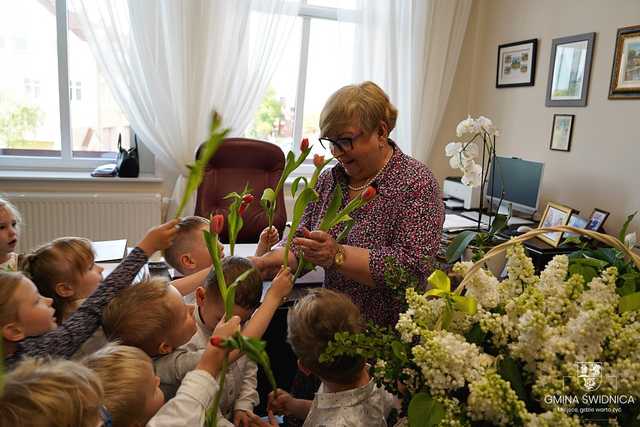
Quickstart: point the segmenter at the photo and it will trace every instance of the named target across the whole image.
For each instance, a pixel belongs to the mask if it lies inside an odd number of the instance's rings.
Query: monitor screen
[[[495,161],[495,168],[492,165],[489,169],[489,175],[486,188],[486,197],[491,200],[491,196],[493,193],[493,204],[497,205],[501,198],[502,193],[502,208],[510,202],[515,210],[532,214],[537,210],[544,163],[523,160],[518,158],[496,156]],[[495,180],[492,173],[495,170]]]

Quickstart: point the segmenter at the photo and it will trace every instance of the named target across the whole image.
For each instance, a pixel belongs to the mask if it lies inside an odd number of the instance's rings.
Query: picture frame
[[[582,107],[586,106],[595,38],[595,32],[553,39],[552,44],[547,93],[545,105],[549,107]]]
[[[574,210],[571,208],[552,202],[548,202],[540,221],[538,228],[552,227],[562,225],[566,225]],[[550,232],[536,236],[553,247],[557,247],[562,238],[563,232]]]
[[[601,209],[595,208],[592,213],[585,228],[585,229],[593,231],[598,231],[602,230],[604,224],[610,213]]]
[[[503,88],[529,86],[535,85],[535,78],[537,51],[537,39],[530,39],[517,42],[498,45],[496,83],[496,88]]]
[[[590,221],[574,212],[569,218],[567,225],[582,229],[584,229],[588,223]],[[570,237],[579,237],[578,233],[565,232],[563,237],[567,238]]]
[[[640,25],[625,27],[617,30],[616,42],[612,67],[611,79],[608,99],[640,99]]]
[[[553,120],[549,150],[570,152],[571,140],[575,115],[569,114],[553,114]]]

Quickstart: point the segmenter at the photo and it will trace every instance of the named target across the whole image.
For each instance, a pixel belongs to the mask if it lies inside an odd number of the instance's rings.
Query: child
[[[32,252],[26,255],[21,263],[21,270],[35,283],[41,296],[53,299],[53,306],[58,324],[64,322],[97,288],[99,284],[103,279],[102,274],[103,268],[95,264],[93,249],[89,240],[75,237],[62,237],[41,246]]]
[[[233,420],[235,425],[247,425],[249,420],[247,414],[253,412],[253,408],[259,403],[259,397],[257,391],[257,365],[246,357],[242,357],[230,365],[227,375],[226,392],[221,404],[222,413],[226,417]],[[205,287],[199,287],[195,292],[197,305],[194,311],[194,316],[198,330],[189,344],[198,349],[205,348],[215,326],[224,318],[225,310],[214,270],[205,279]],[[260,300],[262,292],[262,279],[256,270],[238,285],[235,294],[235,304],[233,308],[233,314],[240,317],[243,323],[247,321],[260,304]],[[222,260],[222,268],[226,283],[231,284],[239,276],[254,267],[248,259],[239,257],[227,257]]]
[[[192,338],[196,331],[193,315],[193,307],[186,305],[174,287],[158,280],[150,280],[127,290],[113,300],[104,312],[104,329],[108,339],[117,339],[123,344],[138,347],[154,359],[156,373],[161,377],[161,387],[167,397],[172,396],[177,385],[181,382],[185,375],[195,367],[202,354],[202,349],[198,350],[195,345],[183,346]],[[284,268],[275,279],[262,304],[243,330],[244,335],[257,338],[261,337],[282,300],[292,290],[291,273]],[[245,282],[252,283],[246,279],[237,288],[236,295],[244,295]]]
[[[76,312],[57,328],[51,299],[42,297],[31,280],[19,273],[0,272],[0,332],[2,336],[5,361],[10,366],[16,363],[22,356],[57,356],[67,358],[72,356],[100,325],[102,320],[101,314],[104,307],[120,292],[129,286],[139,270],[153,253],[169,246],[175,234],[177,221],[173,220],[150,230],[143,239],[125,259],[105,280],[98,288],[80,307]]]
[[[21,217],[16,207],[7,200],[0,198],[0,271],[17,271],[18,263],[18,256],[14,251],[16,247],[19,234],[19,226],[21,222]]]
[[[344,425],[370,427],[386,427],[386,418],[395,402],[393,396],[377,386],[370,377],[364,359],[344,356],[330,363],[320,363],[319,358],[336,333],[345,331],[355,333],[362,330],[363,324],[359,310],[347,296],[327,289],[317,289],[312,291],[295,305],[288,314],[288,340],[297,356],[300,370],[306,374],[312,373],[320,377],[322,383],[313,401],[297,399],[280,390],[276,399],[271,394],[269,405],[276,413],[281,413],[305,420],[304,427]],[[254,424],[269,425],[253,419]]]
[[[164,396],[159,387],[159,379],[154,372],[152,360],[139,348],[111,344],[88,357],[82,362],[95,371],[102,380],[104,391],[104,404],[111,415],[114,426],[166,426],[185,425],[202,426],[204,414],[211,404],[218,387],[215,377],[219,374],[224,350],[209,345],[194,370],[187,373],[175,397],[165,404]],[[239,330],[240,319],[234,316],[230,321],[218,324],[215,329],[215,335],[224,339]],[[219,416],[218,426],[230,426],[231,424]]]
[[[201,271],[206,268],[210,267],[212,263],[202,232],[209,229],[210,223],[208,219],[196,216],[184,217],[178,226],[178,233],[173,245],[164,252],[165,261],[183,276],[189,276]],[[265,228],[260,234],[258,246],[256,250],[256,256],[260,256],[268,251],[270,247],[279,241],[279,237],[277,229],[273,226],[270,228]],[[186,303],[194,303],[193,290],[203,282],[199,281],[182,288],[178,288],[185,297]],[[224,247],[220,245],[221,253],[221,257],[224,257]]]
[[[103,390],[98,377],[89,369],[75,362],[63,360],[49,360],[27,359],[20,363],[17,368],[5,377],[3,392],[0,396],[0,427],[29,427],[33,426],[46,427],[72,426],[85,427],[94,427],[107,424],[108,416],[102,409]]]

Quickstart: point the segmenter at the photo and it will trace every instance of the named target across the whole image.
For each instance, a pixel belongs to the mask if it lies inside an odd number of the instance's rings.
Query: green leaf
[[[309,186],[306,177],[300,176],[299,176],[293,182],[291,186],[291,193],[293,198],[297,192],[298,186],[300,181],[302,180],[304,181],[304,185],[303,189]]]
[[[212,258],[213,267],[215,270],[216,277],[220,291],[221,295],[226,295],[227,289],[222,269],[218,245],[218,237],[216,234],[212,234],[209,230],[203,230],[204,239],[211,258]]]
[[[624,242],[625,237],[627,233],[628,228],[630,224],[638,212],[639,211],[636,211],[628,216],[622,228],[619,233],[618,239],[622,242]]]
[[[427,296],[442,297],[450,294],[450,291],[439,289],[434,288],[429,290],[424,294]]]
[[[634,280],[623,280],[623,285],[617,288],[616,291],[620,296],[625,296],[634,293],[636,290],[636,281]]]
[[[621,297],[619,301],[619,309],[621,313],[629,311],[634,311],[640,309],[640,292],[636,292],[631,294]]]
[[[444,419],[446,412],[443,404],[435,400],[427,392],[422,392],[414,395],[409,404],[408,411],[409,425],[412,427],[429,427],[436,426]]]
[[[265,188],[261,197],[261,203],[262,207],[266,209],[268,205],[273,205],[276,199],[276,194],[273,189],[269,188]]]
[[[496,215],[491,225],[490,232],[488,232],[492,235],[494,235],[498,233],[508,226],[508,219],[506,215],[500,214],[496,214]]]
[[[465,230],[458,234],[451,242],[447,249],[446,256],[448,263],[452,263],[460,259],[464,251],[467,247],[474,239],[479,233],[469,230]]]
[[[340,243],[344,240],[349,233],[355,222],[353,219],[349,218],[349,220],[345,221],[346,223],[345,227],[343,229],[340,233],[336,238],[336,242]]]
[[[400,363],[404,364],[408,363],[408,359],[405,347],[400,341],[393,341],[391,345],[392,350],[394,355],[400,362]]]
[[[336,185],[335,189],[334,189],[330,203],[320,224],[318,228],[323,231],[328,231],[330,225],[334,220],[341,205],[343,201],[343,194],[340,185]]]
[[[446,273],[441,270],[435,270],[429,277],[427,280],[428,282],[433,288],[449,292],[451,291],[451,285],[450,280]]]
[[[581,275],[584,279],[585,283],[590,283],[593,278],[597,276],[597,271],[593,267],[577,263],[569,266],[568,270],[570,274],[577,274]]]
[[[283,264],[286,268],[288,265],[288,255],[291,244],[302,218],[304,211],[309,203],[318,199],[318,194],[314,189],[307,187],[299,194],[294,203],[293,216],[290,231],[287,238],[287,243],[285,246]]]
[[[507,356],[498,363],[498,372],[502,378],[510,383],[511,387],[518,396],[519,399],[526,402],[527,396],[523,380],[521,374],[521,370],[515,360],[509,356]]]
[[[464,335],[467,341],[481,347],[486,339],[487,333],[483,331],[479,323],[475,323],[469,331]]]
[[[606,261],[595,258],[589,257],[585,257],[585,258],[575,261],[583,265],[593,267],[598,270],[602,269],[608,266],[610,264]]]
[[[456,309],[470,315],[476,314],[477,310],[477,303],[474,297],[468,296],[452,295],[452,298],[455,304]]]

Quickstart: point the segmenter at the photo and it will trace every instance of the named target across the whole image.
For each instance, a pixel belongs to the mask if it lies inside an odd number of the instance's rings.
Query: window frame
[[[67,0],[55,0],[56,35],[58,82],[58,97],[60,113],[60,156],[14,155],[0,155],[0,167],[9,170],[42,170],[87,171],[106,163],[114,163],[116,158],[82,157],[73,157],[70,110],[71,104],[68,58],[68,19]],[[133,130],[129,127],[131,134],[133,141]]]

